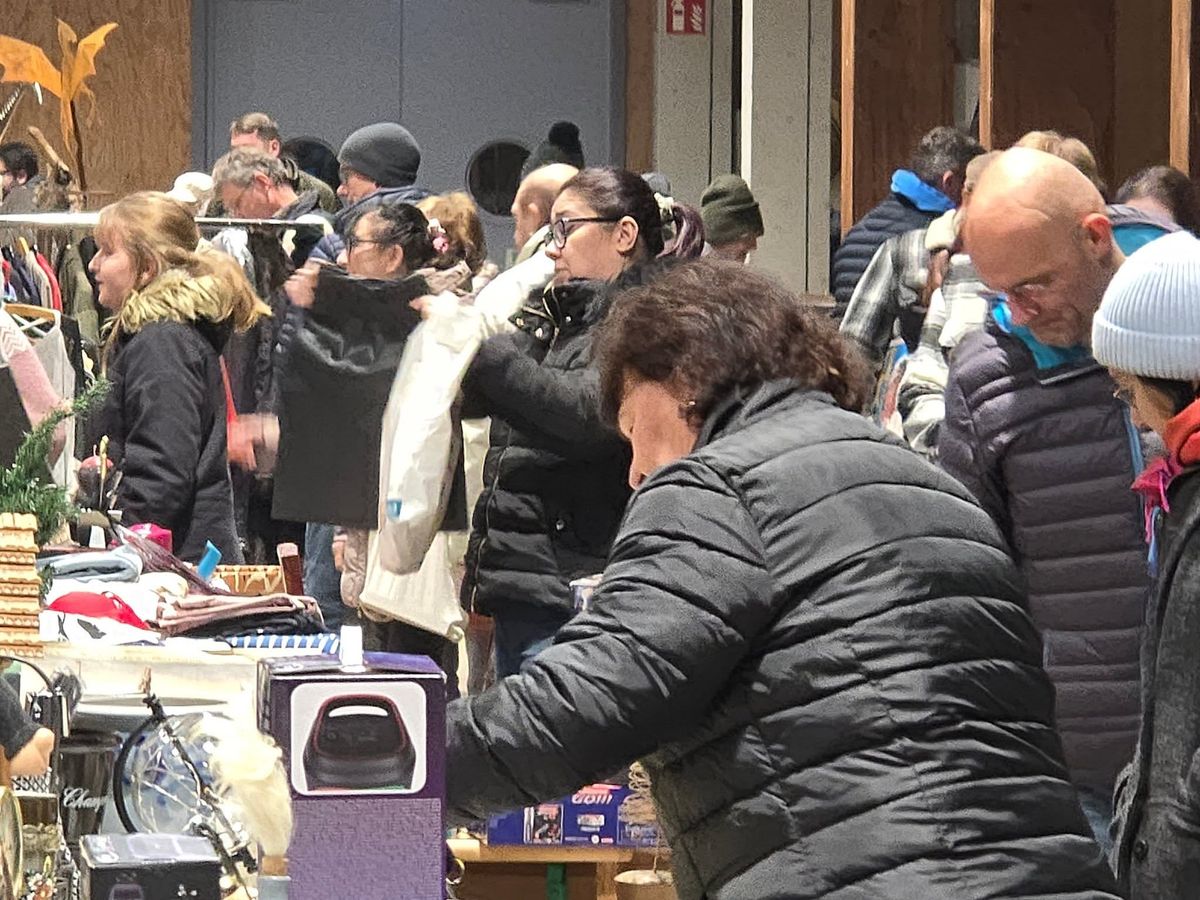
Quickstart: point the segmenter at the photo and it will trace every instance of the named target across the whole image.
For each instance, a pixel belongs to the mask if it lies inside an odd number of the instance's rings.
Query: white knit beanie
[[[1092,350],[1096,360],[1107,367],[1146,377],[1185,381],[1200,380],[1200,241],[1189,232],[1179,231],[1154,240],[1131,255],[1115,274],[1093,319]]]

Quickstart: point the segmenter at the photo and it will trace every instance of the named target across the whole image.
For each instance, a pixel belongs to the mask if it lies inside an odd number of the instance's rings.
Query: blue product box
[[[633,798],[630,789],[624,785],[596,784],[584,788],[569,797],[491,817],[488,822],[487,841],[489,845],[633,846],[640,847],[654,847],[658,834],[656,827],[631,823],[625,814],[626,802]]]

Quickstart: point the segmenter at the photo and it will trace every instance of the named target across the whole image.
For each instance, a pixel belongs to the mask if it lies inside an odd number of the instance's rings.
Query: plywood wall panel
[[[96,116],[91,128],[84,121],[85,161],[90,188],[119,196],[142,188],[165,189],[189,166],[191,121],[191,0],[52,0],[4,0],[0,32],[41,46],[56,65],[59,59],[56,16],[70,24],[81,37],[109,20],[119,23],[97,60],[97,73],[89,82],[97,97]],[[62,154],[57,98],[48,95],[40,108],[30,96],[23,101],[5,138],[27,140],[26,126],[38,125]],[[0,96],[7,96],[6,85],[0,87]]]
[[[1114,156],[1116,109],[1115,40],[1116,0],[996,0],[984,3],[981,42],[985,44],[980,55],[985,99],[991,96],[990,116],[981,116],[981,139],[989,146],[1004,148],[1031,129],[1054,129],[1085,141],[1097,155],[1102,174],[1110,183],[1117,176]]]
[[[892,170],[907,165],[917,141],[929,128],[954,122],[954,69],[955,3],[951,0],[843,0],[841,12],[842,44],[842,220],[844,230],[887,194]]]
[[[1115,130],[1112,151],[1113,189],[1134,172],[1148,166],[1166,163],[1169,157],[1170,89],[1171,0],[1116,0],[1115,43]]]

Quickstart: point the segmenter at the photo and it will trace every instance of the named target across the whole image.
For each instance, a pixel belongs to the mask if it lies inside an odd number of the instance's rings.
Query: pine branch
[[[30,513],[38,517],[37,543],[44,543],[53,537],[67,520],[74,518],[78,508],[69,500],[67,489],[45,479],[47,475],[46,467],[56,428],[67,418],[88,413],[108,391],[110,382],[99,378],[68,405],[55,410],[27,434],[17,451],[12,465],[0,472],[0,512]],[[70,447],[63,452],[72,452]]]

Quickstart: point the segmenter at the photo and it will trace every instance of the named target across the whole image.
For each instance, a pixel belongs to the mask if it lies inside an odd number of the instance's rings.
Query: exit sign
[[[706,25],[707,13],[706,6],[707,0],[666,0],[667,28],[667,33],[671,35],[706,35]]]

